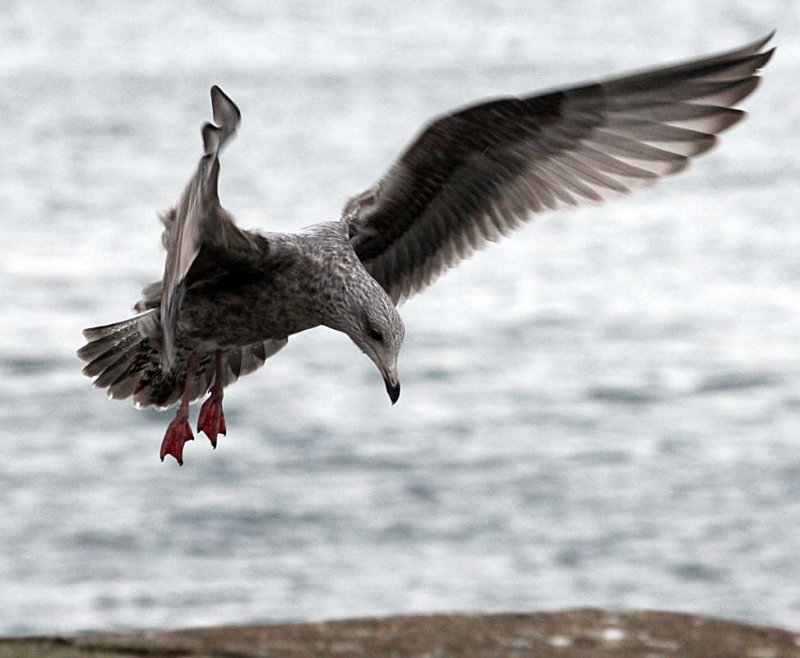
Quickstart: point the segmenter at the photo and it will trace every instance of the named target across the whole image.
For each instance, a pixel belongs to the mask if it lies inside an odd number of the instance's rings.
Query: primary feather
[[[513,230],[534,215],[561,207],[599,201],[643,187],[686,168],[691,158],[709,150],[716,143],[716,134],[738,122],[745,113],[732,107],[758,87],[757,71],[768,62],[774,50],[761,52],[772,35],[742,48],[686,63],[528,97],[499,99],[472,106],[434,120],[411,144],[374,187],[347,202],[342,219],[348,223],[353,247],[367,268],[396,303],[424,289],[444,271],[486,244]]]

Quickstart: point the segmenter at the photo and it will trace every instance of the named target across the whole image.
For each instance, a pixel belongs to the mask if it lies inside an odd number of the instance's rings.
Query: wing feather
[[[714,147],[717,134],[741,120],[745,113],[732,107],[753,92],[759,84],[758,70],[766,65],[775,49],[763,50],[772,35],[730,52],[599,82],[522,98],[508,98],[481,103],[436,119],[423,130],[374,187],[348,201],[343,214],[354,249],[366,267],[396,303],[422,290],[447,269],[486,244],[514,230],[535,214],[624,194],[684,169],[692,158]]]
[[[165,232],[163,239],[167,252],[164,273],[160,288],[160,306],[163,331],[162,367],[169,369],[176,359],[175,337],[180,306],[183,296],[182,284],[204,244],[225,248],[246,248],[250,243],[249,237],[237,228],[231,215],[221,207],[218,195],[219,152],[228,140],[234,136],[240,120],[240,112],[231,99],[218,86],[212,86],[211,91],[213,118],[219,125],[205,124],[202,129],[204,152],[194,174],[185,188],[177,205],[164,215]],[[147,303],[147,293],[155,294],[158,283],[146,290],[143,305]]]

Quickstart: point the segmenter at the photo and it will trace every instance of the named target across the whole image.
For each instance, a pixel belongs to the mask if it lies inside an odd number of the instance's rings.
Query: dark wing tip
[[[208,123],[204,124],[202,131],[205,155],[215,154],[221,149],[228,139],[235,134],[241,119],[241,112],[231,98],[224,93],[219,86],[213,85],[210,90],[214,124]]]
[[[721,57],[732,57],[730,58],[744,57],[748,55],[756,55],[770,42],[776,33],[777,29],[772,29],[768,34],[761,38],[744,46],[735,49],[722,54]]]
[[[755,51],[760,51],[765,45],[771,41],[777,32],[777,28],[773,28],[770,32],[761,39],[755,42],[752,46]]]
[[[756,75],[761,69],[765,67],[772,58],[777,48],[774,46],[769,49],[764,51],[747,52],[736,58],[744,62],[750,62],[753,70],[753,75]]]
[[[221,129],[214,125],[207,122],[203,126],[201,131],[202,135],[205,155],[215,155],[219,149],[222,133]]]
[[[757,63],[757,68],[759,69],[764,67],[772,58],[777,48],[774,46],[768,50],[761,53],[760,58]]]
[[[210,93],[214,120],[218,125],[230,131],[234,130],[238,125],[241,119],[241,113],[238,107],[227,94],[224,93],[218,85],[213,85],[210,89]]]

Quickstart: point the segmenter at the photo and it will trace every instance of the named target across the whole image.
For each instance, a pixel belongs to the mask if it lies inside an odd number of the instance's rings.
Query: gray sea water
[[[800,60],[800,2],[688,0],[403,1],[168,3],[141,0],[135,3],[3,1],[0,13],[0,114],[4,147],[0,165],[0,447],[0,633],[43,633],[455,610],[534,610],[581,606],[677,609],[800,628]],[[213,452],[203,437],[185,447],[186,466],[158,462],[159,441],[171,416],[108,400],[79,374],[80,328],[124,318],[142,286],[161,275],[158,212],[173,203],[200,155],[199,125],[209,116],[208,87],[217,82],[237,101],[244,115],[239,137],[224,154],[221,196],[243,226],[285,231],[337,217],[345,198],[371,185],[428,118],[476,99],[540,89],[729,48],[755,39],[775,27],[779,49],[758,92],[744,104],[752,116],[684,174],[615,204],[547,216],[469,261],[402,308],[408,335],[400,360],[404,395],[392,409],[374,367],[343,337],[323,328],[295,338],[263,369],[227,390],[228,435]]]

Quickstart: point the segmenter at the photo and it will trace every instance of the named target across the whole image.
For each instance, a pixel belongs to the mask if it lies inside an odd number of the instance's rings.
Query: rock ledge
[[[800,634],[706,617],[668,612],[640,612],[581,609],[527,614],[446,614],[359,619],[311,623],[254,625],[122,634],[83,635],[67,638],[10,638],[0,640],[0,658],[327,658],[393,658],[414,657],[437,658],[529,658],[672,658],[800,658]]]

